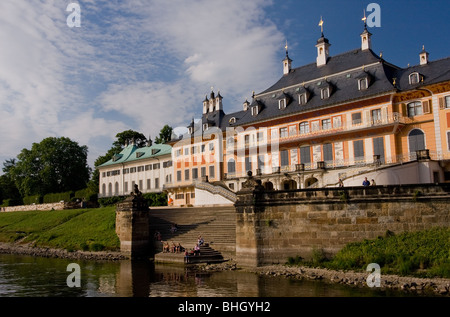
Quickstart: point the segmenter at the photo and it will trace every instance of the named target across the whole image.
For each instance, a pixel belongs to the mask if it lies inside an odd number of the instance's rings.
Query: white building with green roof
[[[136,183],[142,193],[158,193],[163,191],[164,185],[172,183],[173,166],[172,159],[171,146],[163,144],[154,144],[150,146],[140,147],[132,143],[124,148],[120,153],[114,155],[112,159],[98,167],[100,172],[99,183],[99,197],[108,197],[129,195],[133,190]]]

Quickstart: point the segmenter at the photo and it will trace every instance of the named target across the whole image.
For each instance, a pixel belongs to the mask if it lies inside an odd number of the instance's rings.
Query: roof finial
[[[362,21],[364,21],[364,26],[366,30],[367,27],[367,23],[366,22],[367,18],[365,14],[365,9],[363,9],[363,13],[364,17],[363,16]]]
[[[324,22],[321,15],[321,18],[319,22],[319,26],[321,27],[321,32],[322,38],[324,36],[323,31],[323,24]]]
[[[288,43],[286,39],[285,52],[286,50],[286,56],[288,56]]]

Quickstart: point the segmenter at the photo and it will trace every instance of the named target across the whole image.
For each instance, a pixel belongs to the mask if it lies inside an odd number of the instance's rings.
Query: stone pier
[[[120,248],[121,252],[133,258],[148,257],[151,253],[151,244],[149,224],[149,209],[144,198],[141,195],[138,191],[128,197],[121,203],[117,204],[116,215],[116,234],[118,235],[120,242]]]

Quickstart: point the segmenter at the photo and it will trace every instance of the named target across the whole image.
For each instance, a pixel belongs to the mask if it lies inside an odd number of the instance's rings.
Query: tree
[[[9,159],[4,162],[2,170],[3,170],[4,174],[0,176],[0,206],[2,203],[2,201],[9,199],[14,204],[21,204],[22,199],[19,191],[16,185],[12,176],[12,172],[16,164],[16,159]]]
[[[168,125],[165,125],[160,131],[159,137],[156,137],[155,139],[155,143],[160,144],[164,144],[170,141],[171,139],[173,128]]]
[[[57,138],[50,137],[43,140],[39,143],[33,143],[31,150],[23,149],[17,157],[18,161],[11,169],[12,176],[22,196],[34,195],[38,194],[43,195],[50,193],[54,193],[79,190],[85,188],[89,179],[90,169],[87,163],[87,156],[88,150],[87,146],[79,146],[78,143],[64,137]]]
[[[147,139],[142,133],[131,130],[127,130],[119,133],[116,136],[117,140],[113,142],[113,147],[119,152],[124,148],[125,144],[126,143],[130,143],[134,140],[135,145],[139,147],[145,147],[147,143]]]

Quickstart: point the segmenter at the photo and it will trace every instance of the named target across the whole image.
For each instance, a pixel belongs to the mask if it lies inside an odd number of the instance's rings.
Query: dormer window
[[[233,117],[229,119],[229,124],[233,124],[236,123],[236,119],[237,118]]]
[[[278,101],[279,105],[279,109],[282,110],[286,108],[286,99],[281,99],[279,100]]]
[[[409,82],[411,85],[419,83],[419,73],[415,72],[409,75]]]
[[[255,106],[251,107],[251,112],[252,116],[254,116],[258,115],[259,110],[258,106]]]
[[[307,102],[307,94],[305,93],[301,93],[303,94],[299,94],[298,97],[299,101],[299,105],[305,105]]]
[[[330,88],[328,87],[321,89],[321,98],[322,100],[327,99],[330,97]]]
[[[141,157],[146,153],[142,152],[136,152],[136,158],[139,158]]]
[[[208,123],[204,123],[203,126],[203,131],[205,131],[209,128],[209,124]]]
[[[366,90],[368,87],[368,79],[367,77],[363,77],[365,78],[358,79],[358,88],[361,92],[361,90]]]
[[[193,134],[194,132],[194,127],[192,126],[191,125],[188,129],[189,134]]]

